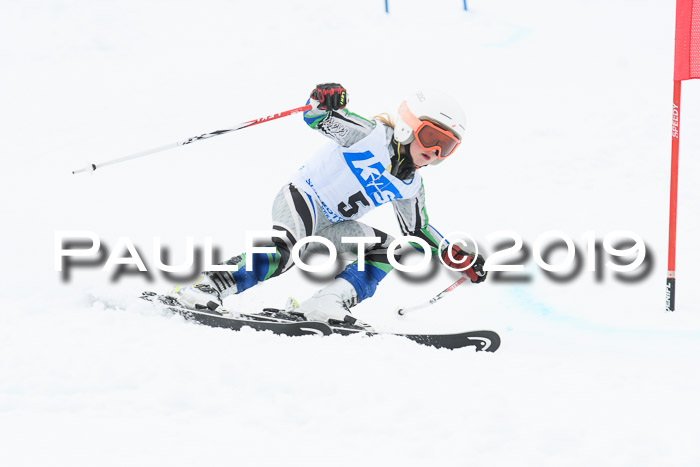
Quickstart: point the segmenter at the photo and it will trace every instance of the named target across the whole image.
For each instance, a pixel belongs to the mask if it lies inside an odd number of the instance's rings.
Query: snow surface
[[[468,14],[457,0],[391,2],[388,16],[381,1],[164,1],[10,0],[0,3],[0,93],[3,166],[0,172],[3,229],[0,312],[0,462],[4,465],[321,465],[700,466],[699,428],[700,294],[697,250],[700,158],[700,82],[683,83],[678,240],[678,312],[664,313],[675,1],[470,0]],[[72,170],[302,105],[315,83],[339,81],[349,89],[352,110],[365,116],[394,111],[405,94],[422,85],[445,89],[462,102],[468,114],[469,134],[456,156],[424,173],[431,222],[442,232],[468,231],[489,251],[497,240],[488,235],[505,229],[518,233],[530,247],[546,230],[561,230],[583,247],[582,234],[593,230],[598,239],[619,228],[640,234],[654,260],[649,275],[627,284],[604,267],[601,281],[585,270],[563,284],[548,279],[529,256],[525,267],[532,281],[462,286],[432,307],[399,319],[392,308],[425,301],[456,279],[441,268],[419,282],[389,275],[373,299],[359,305],[355,314],[384,330],[447,332],[483,328],[498,330],[504,342],[495,354],[430,349],[399,338],[288,338],[250,331],[233,332],[197,326],[154,310],[134,299],[142,289],[167,290],[171,285],[155,269],[151,281],[133,274],[111,281],[112,270],[77,268],[65,282],[54,269],[54,232],[61,230],[91,230],[111,249],[121,237],[130,237],[152,267],[152,237],[160,236],[176,261],[182,259],[187,235],[201,246],[208,235],[229,257],[243,250],[246,230],[268,229],[270,204],[279,187],[324,140],[295,116],[84,175],[71,175]],[[228,301],[227,306],[247,309],[282,304],[289,294],[304,299],[323,284],[296,270]],[[399,235],[390,207],[367,215],[366,223]]]

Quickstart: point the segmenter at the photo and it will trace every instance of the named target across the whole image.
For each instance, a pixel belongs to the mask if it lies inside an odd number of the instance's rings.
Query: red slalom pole
[[[676,265],[675,261],[676,257],[676,236],[677,214],[678,177],[679,157],[679,134],[680,114],[681,80],[674,80],[673,105],[672,130],[671,171],[670,197],[669,230],[668,266],[666,284],[666,311],[675,311],[676,278]]]
[[[311,110],[312,105],[307,105],[297,108],[288,110],[264,117],[242,123],[234,127],[220,130],[191,137],[185,140],[150,149],[101,163],[97,164],[90,164],[83,168],[75,170],[71,173],[75,174],[83,172],[93,172],[99,168],[106,166],[149,155],[202,140],[207,139],[234,131],[250,127],[259,124],[291,115],[300,112]]]

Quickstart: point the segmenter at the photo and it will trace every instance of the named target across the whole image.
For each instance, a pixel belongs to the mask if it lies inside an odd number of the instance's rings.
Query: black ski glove
[[[443,260],[448,267],[465,275],[470,279],[472,283],[479,283],[486,280],[487,272],[483,269],[485,262],[484,258],[479,253],[474,261],[474,253],[465,253],[457,244],[452,244],[442,252],[441,256]],[[470,264],[473,260],[474,262],[469,268],[464,269],[465,266]],[[450,249],[452,258],[450,258]]]
[[[348,104],[347,91],[343,86],[337,83],[327,83],[317,85],[315,89],[311,92],[310,98],[319,101],[318,109],[331,111],[344,108]]]

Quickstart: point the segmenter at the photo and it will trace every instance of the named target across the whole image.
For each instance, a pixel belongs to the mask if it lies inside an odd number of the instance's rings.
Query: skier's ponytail
[[[387,113],[381,113],[381,114],[374,116],[373,119],[374,120],[378,121],[387,126],[392,128],[392,130],[395,126],[395,123],[392,117]]]

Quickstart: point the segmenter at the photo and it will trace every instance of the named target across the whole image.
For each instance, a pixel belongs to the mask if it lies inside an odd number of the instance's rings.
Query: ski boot
[[[220,293],[214,282],[206,275],[202,275],[196,283],[185,287],[177,287],[171,295],[184,307],[190,309],[198,311],[210,311],[221,314],[216,310],[222,308],[222,298]]]
[[[317,292],[310,298],[299,305],[294,311],[303,314],[308,321],[320,321],[327,322],[331,324],[335,321],[348,324],[360,328],[364,330],[374,332],[372,326],[352,316],[350,312],[350,308],[358,303],[358,296],[353,286],[347,280],[340,278],[336,278],[333,282]],[[290,303],[286,304],[289,308]]]

